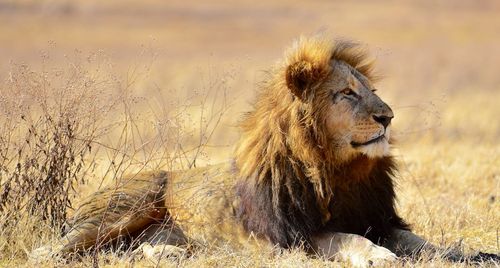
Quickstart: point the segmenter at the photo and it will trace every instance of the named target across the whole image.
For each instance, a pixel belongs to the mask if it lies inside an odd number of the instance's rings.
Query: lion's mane
[[[252,112],[246,114],[241,123],[242,134],[236,149],[235,160],[239,182],[236,187],[239,204],[237,216],[247,231],[266,238],[282,247],[289,247],[304,243],[309,246],[313,235],[326,231],[348,232],[363,235],[376,242],[388,236],[391,228],[409,228],[395,212],[393,173],[396,167],[392,157],[370,159],[362,155],[347,161],[340,161],[343,157],[326,134],[325,123],[327,102],[332,101],[324,85],[332,70],[332,60],[343,61],[353,67],[369,79],[373,80],[372,64],[363,47],[349,41],[335,41],[316,38],[300,38],[286,53],[284,63],[276,66],[267,74],[267,78],[261,85]],[[309,89],[302,92],[298,91],[297,85]]]

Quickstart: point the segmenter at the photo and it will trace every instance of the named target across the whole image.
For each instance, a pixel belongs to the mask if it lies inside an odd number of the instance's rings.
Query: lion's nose
[[[383,125],[385,129],[389,125],[391,121],[394,116],[378,115],[373,115],[374,120],[379,123]]]

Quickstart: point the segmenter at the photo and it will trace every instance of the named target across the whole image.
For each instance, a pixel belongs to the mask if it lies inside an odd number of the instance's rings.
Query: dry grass
[[[398,2],[370,1],[354,3],[313,1],[309,3],[281,1],[258,3],[254,1],[195,3],[155,1],[25,1],[0,2],[0,49],[3,59],[0,69],[0,166],[2,189],[9,183],[15,190],[5,203],[0,219],[0,267],[25,265],[27,252],[57,236],[61,217],[73,212],[65,206],[70,200],[76,206],[82,197],[125,173],[145,169],[180,168],[217,162],[228,158],[238,134],[235,124],[240,113],[249,109],[248,104],[263,70],[282,54],[282,48],[301,33],[310,33],[325,27],[340,36],[347,36],[367,43],[377,57],[379,70],[387,77],[377,85],[379,94],[394,107],[396,117],[394,123],[399,142],[394,151],[400,163],[398,194],[401,214],[412,223],[415,231],[437,244],[448,245],[461,241],[466,252],[481,251],[499,252],[500,198],[500,123],[498,119],[500,94],[498,70],[500,39],[498,35],[500,5],[493,1],[402,1]],[[163,262],[161,266],[250,266],[319,267],[330,266],[331,262],[308,257],[300,251],[277,253],[208,246],[191,257]],[[114,253],[98,255],[99,266],[138,267],[154,265],[145,261],[132,263]],[[436,261],[399,264],[414,267],[461,267],[465,265]],[[75,263],[49,262],[46,266],[62,265],[88,267],[94,261],[89,257]],[[31,202],[26,193],[36,193],[38,189],[60,194],[37,196],[42,202]],[[50,214],[30,213],[30,204],[41,207]],[[17,205],[15,224],[5,227]],[[16,166],[31,163],[34,158],[37,165],[19,170]],[[55,178],[57,187],[43,183]],[[44,154],[45,147],[54,149],[53,153]],[[59,167],[55,173],[48,172],[52,167]]]

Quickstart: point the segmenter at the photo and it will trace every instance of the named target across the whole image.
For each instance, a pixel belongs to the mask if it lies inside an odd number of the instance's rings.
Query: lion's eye
[[[373,92],[375,92],[379,89],[374,88],[370,90]]]
[[[343,95],[350,96],[357,96],[357,95],[353,90],[349,88],[346,88],[341,91],[341,92]]]

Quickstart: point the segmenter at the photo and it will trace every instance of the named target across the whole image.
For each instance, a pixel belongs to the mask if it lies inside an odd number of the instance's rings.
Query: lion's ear
[[[291,92],[300,99],[304,100],[310,92],[312,86],[321,81],[325,74],[325,70],[316,66],[311,62],[303,60],[291,64],[287,67],[286,74],[286,83]]]

